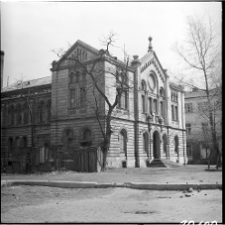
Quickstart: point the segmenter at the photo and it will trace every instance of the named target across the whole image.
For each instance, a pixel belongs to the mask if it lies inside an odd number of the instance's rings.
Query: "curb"
[[[137,189],[157,190],[186,190],[190,188],[203,190],[204,189],[222,189],[222,184],[173,184],[175,183],[167,184],[160,184],[138,183],[130,183],[130,184],[125,187],[127,187]]]
[[[61,181],[39,180],[1,180],[1,187],[5,186],[20,185],[31,185],[56,187],[65,188],[97,188],[122,187],[135,189],[156,190],[186,190],[190,188],[203,190],[204,189],[222,189],[222,184],[187,184],[189,183],[183,184],[170,183],[165,184],[149,183],[135,183],[131,182],[121,183],[105,183],[89,182]]]

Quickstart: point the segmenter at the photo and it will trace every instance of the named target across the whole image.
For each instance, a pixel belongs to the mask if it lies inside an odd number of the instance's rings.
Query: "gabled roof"
[[[87,51],[91,51],[93,53],[97,55],[99,51],[100,50],[98,50],[95,48],[82,41],[78,39],[66,52],[58,62],[59,63],[61,63],[64,59],[68,57],[68,56],[77,46],[81,46],[87,50]]]
[[[51,76],[48,76],[44,77],[31,80],[23,81],[21,84],[21,81],[18,81],[12,84],[7,87],[3,88],[2,92],[4,92],[16,90],[24,88],[33,87],[44,85],[51,84],[52,82],[52,78]]]

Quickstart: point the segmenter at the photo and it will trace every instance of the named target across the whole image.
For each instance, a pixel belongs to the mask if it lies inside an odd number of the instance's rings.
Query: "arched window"
[[[45,115],[44,110],[45,112],[44,107],[44,101],[41,101],[39,104],[39,123],[43,123],[45,119],[44,117]]]
[[[71,130],[67,130],[66,133],[65,137],[66,139],[66,147],[69,148],[73,146],[73,132]]]
[[[178,136],[175,136],[174,139],[174,144],[175,150],[174,148],[175,152],[175,154],[176,152],[178,156],[179,152],[179,146],[178,148],[179,144],[179,141]]]
[[[80,80],[80,72],[78,70],[76,73],[76,82],[79,82]]]
[[[16,109],[16,123],[17,125],[21,125],[22,121],[22,117],[21,106],[20,104],[17,104]]]
[[[21,147],[27,147],[27,141],[28,143],[27,138],[25,135],[22,140],[23,144],[22,143],[23,146]]]
[[[91,139],[91,131],[89,129],[85,129],[83,133],[83,140],[86,141],[90,141]]]
[[[160,96],[164,96],[164,88],[162,86],[160,89]]]
[[[126,158],[127,156],[127,134],[126,130],[122,129],[120,133],[120,153],[124,153]]]
[[[9,152],[12,152],[13,150],[13,138],[11,137],[9,137],[8,142],[8,146]]]
[[[51,114],[51,100],[48,100],[47,105],[47,109],[46,114],[47,112],[46,118],[47,122],[50,122]]]
[[[146,84],[144,80],[142,80],[141,83],[141,89],[144,91],[146,91]]]
[[[148,153],[148,133],[146,132],[144,133],[143,134],[143,151],[146,153]]]
[[[24,125],[28,124],[29,118],[29,109],[26,102],[25,104],[24,102],[23,107],[23,123]]]
[[[145,102],[145,96],[143,95],[141,96],[142,100],[142,112],[144,113],[146,111]]]
[[[14,110],[15,110],[13,105],[12,104],[9,108],[8,122],[9,125],[14,125],[14,116],[15,118],[14,114]]]
[[[20,137],[16,137],[16,146],[14,147],[18,148],[21,147],[21,141]]]
[[[85,128],[82,133],[81,147],[82,146],[90,146],[92,143],[92,134],[90,129],[86,128]]]
[[[70,83],[75,83],[75,75],[72,71],[72,73],[70,73]]]

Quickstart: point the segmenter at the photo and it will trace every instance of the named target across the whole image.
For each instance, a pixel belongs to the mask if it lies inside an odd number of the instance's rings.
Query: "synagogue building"
[[[98,50],[79,40],[57,61],[53,61],[50,76],[27,81],[21,81],[4,88],[1,93],[1,150],[2,162],[7,165],[14,163],[17,159],[22,165],[29,156],[28,151],[22,150],[32,148],[35,153],[36,157],[32,159],[37,168],[53,168],[64,167],[72,170],[76,162],[72,156],[74,151],[89,148],[99,148],[103,141],[102,133],[105,129],[104,120],[105,113],[108,109],[106,100],[94,86],[92,77],[88,74],[84,68],[95,68],[94,74],[98,81],[98,86],[110,103],[114,102],[117,92],[117,83],[120,72],[126,70],[126,83],[128,87],[122,94],[118,104],[113,111],[111,122],[111,141],[107,161],[108,167],[147,167],[157,161],[162,163],[171,162],[178,164],[187,164],[184,100],[184,92],[182,87],[171,82],[166,70],[161,64],[152,46],[152,38],[149,38],[149,48],[142,57],[135,55],[129,64],[119,60],[109,54],[105,54],[100,58],[102,50]],[[70,61],[74,57],[79,60],[79,64]],[[102,117],[97,119],[96,110],[98,114]],[[25,152],[20,158],[20,152]]]

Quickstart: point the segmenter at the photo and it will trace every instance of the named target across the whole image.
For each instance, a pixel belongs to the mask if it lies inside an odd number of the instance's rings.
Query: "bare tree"
[[[107,167],[107,158],[110,147],[111,137],[113,131],[112,127],[112,123],[113,118],[121,116],[124,113],[119,113],[115,110],[120,101],[122,95],[126,92],[128,92],[131,87],[129,83],[129,77],[128,73],[129,67],[129,58],[126,54],[126,60],[127,61],[123,62],[114,57],[110,54],[110,47],[114,46],[115,40],[115,33],[110,32],[108,36],[101,41],[105,48],[100,50],[98,56],[90,62],[81,61],[79,53],[75,55],[69,56],[64,56],[67,54],[57,54],[60,58],[64,58],[68,64],[74,65],[76,67],[80,67],[89,78],[89,82],[86,83],[83,95],[80,96],[81,105],[85,101],[88,105],[93,111],[95,117],[98,123],[103,140],[101,147],[103,155],[103,161],[101,165],[101,170],[104,171]],[[104,87],[103,83],[102,83],[106,76],[112,81]],[[105,61],[103,60],[108,60],[111,64],[108,66],[102,66],[101,62]],[[92,100],[88,99],[87,92],[92,92]],[[115,96],[109,92],[115,91]]]
[[[204,81],[204,90],[206,94],[206,98],[207,102],[206,107],[200,110],[202,116],[204,115],[209,121],[212,144],[213,151],[215,151],[218,157],[217,164],[216,168],[218,169],[220,160],[222,163],[222,150],[219,146],[218,140],[217,129],[218,122],[216,119],[216,115],[219,107],[221,107],[221,91],[217,91],[217,99],[215,104],[215,95],[211,93],[211,90],[221,90],[221,63],[219,43],[218,37],[216,35],[215,24],[213,24],[210,17],[207,18],[207,20],[201,19],[196,16],[188,16],[187,21],[188,29],[187,40],[183,46],[175,45],[175,51],[190,67],[196,71],[196,75],[199,75]],[[208,167],[210,167],[210,157],[209,162]]]

